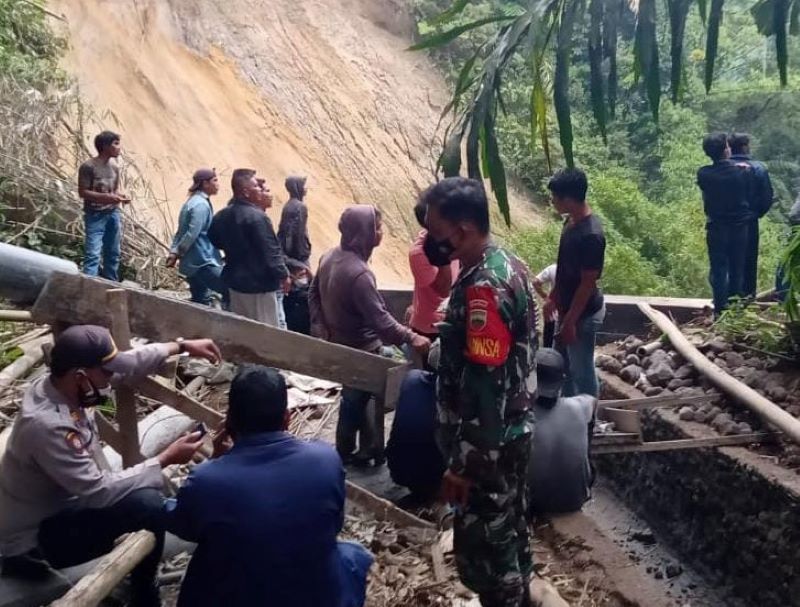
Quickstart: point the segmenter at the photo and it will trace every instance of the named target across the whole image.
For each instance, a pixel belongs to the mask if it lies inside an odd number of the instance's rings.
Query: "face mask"
[[[437,241],[428,233],[423,244],[423,250],[427,259],[433,266],[438,267],[449,265],[451,261],[450,257],[455,250],[455,248],[449,240],[445,239]]]
[[[86,407],[113,406],[113,390],[110,385],[103,388],[97,388],[85,373],[81,372],[88,382],[90,386],[90,390],[85,390],[81,396],[81,406]]]

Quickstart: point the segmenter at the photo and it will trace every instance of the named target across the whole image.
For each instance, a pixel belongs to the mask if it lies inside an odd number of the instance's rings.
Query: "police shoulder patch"
[[[86,454],[86,450],[85,445],[80,435],[77,431],[70,431],[66,433],[65,439],[69,447],[78,454],[82,455]]]
[[[511,335],[509,329],[501,317],[499,308],[498,295],[494,287],[488,286],[468,286],[466,294],[467,306],[467,359],[474,363],[495,366],[502,364],[507,360],[511,344]]]

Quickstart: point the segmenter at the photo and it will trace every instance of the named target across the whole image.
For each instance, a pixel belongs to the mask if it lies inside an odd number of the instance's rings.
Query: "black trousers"
[[[46,559],[54,568],[63,568],[80,564],[106,554],[111,551],[117,538],[126,533],[147,529],[156,535],[156,547],[131,573],[131,585],[133,593],[133,605],[137,607],[152,607],[160,604],[156,576],[164,545],[163,505],[164,497],[158,489],[147,488],[134,491],[118,502],[106,508],[63,511],[47,519],[40,524],[38,537],[39,547]]]
[[[759,219],[754,219],[747,224],[747,242],[745,252],[744,268],[743,285],[742,289],[745,296],[754,297],[757,293],[758,256],[759,254]]]
[[[735,224],[707,224],[707,242],[710,268],[709,279],[712,288],[715,312],[718,316],[727,306],[731,297],[743,297],[745,293],[744,289],[745,255],[749,241],[749,235],[748,224],[743,222]]]

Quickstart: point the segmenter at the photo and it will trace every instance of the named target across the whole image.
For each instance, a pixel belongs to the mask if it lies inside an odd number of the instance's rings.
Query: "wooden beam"
[[[639,412],[625,409],[610,407],[605,407],[598,410],[597,417],[603,421],[608,421],[614,423],[614,428],[618,431],[624,433],[631,433],[641,437],[641,417]]]
[[[179,392],[167,384],[165,380],[154,377],[148,377],[136,383],[135,387],[142,395],[167,405],[195,420],[205,423],[211,430],[216,429],[224,418],[223,414],[203,404],[191,397]]]
[[[50,607],[93,607],[101,603],[119,582],[154,549],[156,542],[154,534],[144,530],[130,534],[109,553],[101,559],[93,571],[82,578],[66,595],[50,604]]]
[[[133,334],[155,341],[168,341],[180,336],[187,338],[209,337],[216,342],[226,359],[236,362],[254,362],[332,381],[380,395],[384,394],[387,371],[401,363],[355,349],[329,343],[296,333],[285,331],[248,319],[200,305],[162,296],[141,289],[127,288],[130,330]],[[110,326],[111,318],[105,299],[105,292],[120,285],[97,278],[56,272],[49,279],[32,310],[34,321],[48,323],[60,320],[73,323],[90,323]]]
[[[642,410],[656,408],[668,408],[682,405],[706,403],[720,396],[710,395],[686,396],[674,395],[660,396],[639,398],[612,400],[601,400],[598,404],[598,408],[605,408],[610,407],[619,409]]]
[[[686,449],[693,449],[728,446],[739,446],[770,441],[774,439],[776,433],[754,433],[748,434],[714,437],[645,442],[637,445],[593,445],[591,450],[593,455],[621,453],[632,453],[653,452]]]
[[[123,467],[130,467],[144,460],[140,452],[139,442],[135,392],[128,386],[121,384],[115,388],[116,402],[116,418],[121,441]],[[105,292],[106,303],[111,319],[111,331],[118,349],[122,351],[130,349],[131,345],[131,332],[129,323],[128,294],[125,289],[110,289]]]
[[[0,321],[15,322],[30,322],[32,318],[30,311],[18,310],[0,310]]]
[[[115,426],[100,412],[95,412],[95,421],[98,427],[98,431],[101,439],[111,447],[118,453],[122,455],[124,447],[124,443],[121,435]]]
[[[436,526],[432,523],[423,520],[399,508],[390,502],[347,480],[345,480],[347,499],[367,510],[374,515],[377,520],[387,520],[402,526],[407,526],[430,530],[435,534]]]

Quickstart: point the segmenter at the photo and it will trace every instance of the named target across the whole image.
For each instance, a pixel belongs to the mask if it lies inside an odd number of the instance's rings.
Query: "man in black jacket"
[[[729,140],[731,151],[731,160],[738,164],[745,164],[752,169],[752,183],[751,194],[748,201],[752,215],[748,228],[748,239],[745,260],[743,287],[745,295],[749,297],[755,297],[757,290],[757,279],[759,244],[759,221],[770,209],[774,201],[774,193],[768,170],[764,164],[752,159],[750,151],[750,136],[743,133],[733,133]]]
[[[727,136],[723,133],[712,133],[703,140],[703,150],[714,164],[701,167],[697,175],[697,182],[702,192],[705,213],[707,217],[706,229],[710,271],[709,279],[712,287],[715,314],[719,315],[727,306],[730,298],[745,296],[744,281],[745,262],[748,240],[748,227],[754,217],[749,204],[753,183],[752,168],[746,164],[732,161]]]
[[[304,198],[307,193],[306,177],[296,176],[288,176],[284,183],[290,198],[282,210],[278,233],[278,238],[284,253],[287,266],[292,276],[292,288],[283,300],[287,329],[300,333],[310,334],[310,324],[308,298],[311,276],[309,262],[311,251],[311,244],[307,229],[308,211]]]
[[[209,237],[213,245],[225,252],[225,266],[222,273],[223,280],[230,291],[230,308],[232,312],[277,327],[282,316],[278,308],[278,291],[287,292],[290,286],[289,275],[279,243],[270,220],[264,212],[271,205],[272,197],[264,181],[256,178],[256,171],[249,169],[236,169],[233,173],[231,184],[233,197],[228,206],[216,214],[209,230]]]

